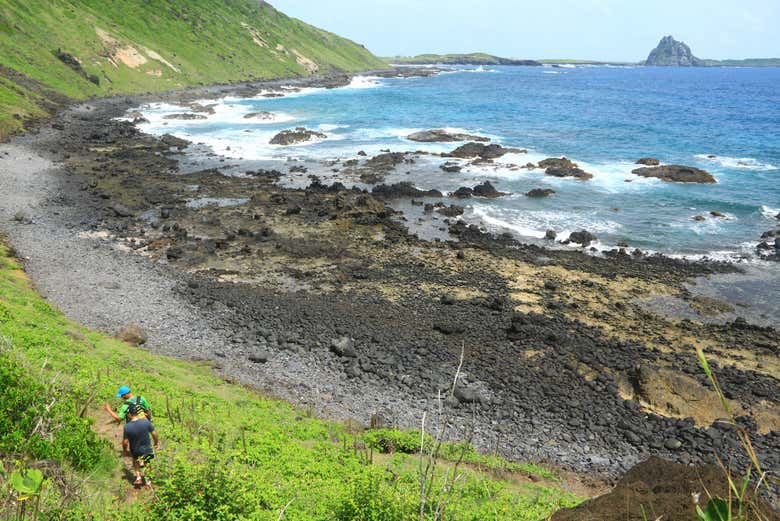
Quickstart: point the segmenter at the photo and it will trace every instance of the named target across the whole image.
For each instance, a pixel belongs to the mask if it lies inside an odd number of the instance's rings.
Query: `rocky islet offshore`
[[[68,166],[62,197],[80,208],[81,217],[70,225],[86,232],[108,232],[123,247],[176,268],[170,277],[180,277],[179,295],[205,314],[209,324],[225,332],[227,340],[219,346],[191,352],[184,343],[180,356],[212,358],[226,374],[296,399],[311,400],[318,409],[366,419],[378,411],[399,425],[414,426],[421,414],[420,403],[450,383],[462,345],[467,346],[464,373],[454,402],[446,404],[455,412],[454,431],[477,418],[477,444],[484,448],[498,447],[505,456],[549,461],[581,471],[600,471],[613,476],[651,453],[686,463],[711,462],[715,453],[741,458],[733,431],[674,413],[663,400],[681,401],[641,383],[648,372],[668,380],[667,367],[694,389],[707,389],[694,354],[683,339],[692,336],[706,341],[725,364],[715,364],[724,387],[747,413],[740,421],[754,433],[755,444],[768,466],[776,466],[780,436],[759,403],[780,404],[776,378],[756,366],[731,358],[727,350],[736,345],[775,366],[778,349],[776,331],[738,322],[711,327],[693,322],[674,324],[650,315],[634,303],[635,296],[658,285],[673,289],[690,276],[735,269],[729,265],[685,262],[658,256],[632,256],[618,249],[601,258],[520,244],[508,236],[493,236],[462,222],[450,223],[451,243],[426,243],[410,235],[382,200],[393,197],[438,197],[441,193],[420,193],[411,185],[367,191],[313,182],[303,190],[277,186],[281,171],[255,171],[237,179],[212,168],[184,175],[177,173],[177,150],[187,145],[171,136],[158,139],[140,134],[131,124],[110,120],[138,103],[135,98],[97,101],[90,111],[70,110],[57,123],[62,129],[36,145]],[[197,185],[204,196],[250,200],[237,206],[189,208],[183,203],[190,196],[185,185]],[[467,159],[495,160],[503,149],[478,143],[457,153]],[[396,166],[414,157],[389,153],[376,164]],[[545,168],[579,169],[561,159]],[[592,241],[585,232],[569,240]],[[150,331],[149,345],[155,346],[155,331]],[[624,287],[615,277],[633,281]]]

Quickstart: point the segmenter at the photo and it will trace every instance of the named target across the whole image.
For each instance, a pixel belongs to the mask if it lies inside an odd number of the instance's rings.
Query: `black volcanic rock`
[[[632,173],[643,177],[655,177],[667,182],[698,183],[716,183],[716,180],[709,172],[693,167],[678,165],[664,165],[666,166],[644,167],[633,170]]]
[[[677,66],[682,67],[701,66],[705,65],[703,61],[693,55],[689,46],[682,42],[677,41],[671,36],[666,36],[660,40],[658,45],[649,55],[644,65],[651,66]]]
[[[328,137],[325,134],[307,129],[303,127],[298,127],[293,130],[285,130],[280,132],[270,140],[270,144],[286,146],[309,141],[316,139],[324,139]]]
[[[455,142],[464,141],[489,142],[491,139],[484,137],[475,135],[459,133],[454,133],[450,132],[445,129],[435,129],[426,131],[416,132],[407,136],[407,139],[418,142]]]

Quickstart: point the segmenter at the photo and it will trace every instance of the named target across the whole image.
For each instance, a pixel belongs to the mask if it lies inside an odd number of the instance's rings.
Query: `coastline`
[[[714,446],[705,429],[650,413],[623,395],[631,392],[632,366],[682,367],[689,378],[696,379],[695,354],[685,348],[684,337],[704,339],[727,364],[722,377],[740,402],[765,399],[780,402],[772,370],[778,365],[775,332],[734,323],[719,326],[673,323],[645,313],[632,299],[647,292],[670,293],[685,300],[682,284],[691,277],[734,269],[729,265],[681,262],[664,257],[638,259],[617,253],[605,258],[520,244],[508,237],[493,237],[469,227],[454,225],[459,243],[431,243],[410,237],[378,200],[354,191],[307,190],[279,188],[274,174],[262,174],[237,186],[215,171],[192,175],[219,197],[251,190],[257,197],[250,212],[234,215],[208,208],[208,217],[248,223],[255,212],[263,213],[257,228],[227,240],[227,261],[204,239],[178,259],[163,252],[146,257],[128,254],[141,240],[143,204],[173,208],[178,228],[191,229],[205,214],[185,211],[176,178],[176,156],[155,138],[132,132],[126,124],[110,121],[141,100],[188,100],[293,82],[282,80],[235,87],[214,87],[152,96],[96,100],[69,109],[54,122],[63,129],[45,128],[2,145],[5,170],[36,175],[28,186],[15,179],[4,193],[28,194],[2,206],[8,234],[42,292],[71,317],[108,332],[135,321],[150,330],[150,347],[179,357],[215,360],[219,373],[300,403],[308,403],[324,415],[367,421],[379,412],[400,426],[415,427],[422,412],[455,369],[461,344],[475,347],[467,353],[465,386],[456,410],[455,432],[468,424],[471,413],[479,417],[477,446],[511,457],[545,461],[583,472],[600,472],[613,477],[649,453],[699,463]],[[724,350],[736,343],[753,359],[741,365]],[[778,436],[757,435],[757,446],[777,453]],[[669,438],[685,440],[684,451],[664,447]],[[352,355],[332,344],[348,336]],[[15,219],[17,212],[28,212],[31,225]],[[250,260],[263,258],[264,274]],[[673,340],[641,342],[667,334]],[[283,254],[270,256],[266,245]],[[307,237],[306,225],[318,233]]]

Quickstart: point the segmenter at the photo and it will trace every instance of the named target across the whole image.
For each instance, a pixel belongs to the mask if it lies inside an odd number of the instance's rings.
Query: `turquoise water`
[[[140,127],[152,133],[169,132],[212,147],[215,152],[236,159],[260,161],[295,159],[308,162],[311,171],[335,180],[341,176],[314,161],[357,158],[360,149],[374,155],[381,150],[447,152],[459,145],[412,143],[404,138],[413,131],[444,127],[486,135],[502,145],[529,149],[527,154],[511,154],[488,166],[466,166],[461,174],[444,173],[438,167],[445,159],[423,155],[414,165],[405,165],[387,180],[409,180],[421,187],[448,191],[488,180],[511,196],[494,200],[467,199],[464,218],[495,230],[510,231],[527,240],[537,240],[550,228],[565,238],[570,231],[586,229],[598,236],[600,247],[611,247],[622,241],[639,248],[673,254],[735,258],[754,256],[760,235],[780,223],[774,216],[780,211],[780,69],[709,68],[705,69],[588,67],[569,68],[501,67],[486,69],[465,68],[427,78],[393,79],[357,78],[350,87],[331,90],[309,89],[280,98],[222,99],[207,120],[191,121],[162,120],[164,114],[184,111],[180,106],[156,105],[142,108],[151,122]],[[630,174],[638,157],[658,157],[663,163],[691,165],[708,170],[719,180],[715,185],[673,184]],[[563,154],[595,176],[589,181],[551,178],[539,170],[518,170],[516,166]],[[326,132],[328,139],[300,146],[276,147],[267,143],[277,131],[299,125]],[[557,193],[548,199],[529,199],[521,194],[533,188],[553,188]],[[276,121],[246,120],[242,115],[256,111],[274,112]],[[711,210],[725,214],[724,219],[710,216]],[[693,221],[696,215],[705,215],[705,221]]]

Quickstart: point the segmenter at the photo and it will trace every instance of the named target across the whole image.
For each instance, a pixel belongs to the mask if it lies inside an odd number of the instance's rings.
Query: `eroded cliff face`
[[[648,66],[681,66],[685,67],[696,66],[704,66],[704,61],[693,55],[689,46],[683,42],[677,41],[671,36],[665,36],[661,40],[656,48],[652,50],[644,64]]]

